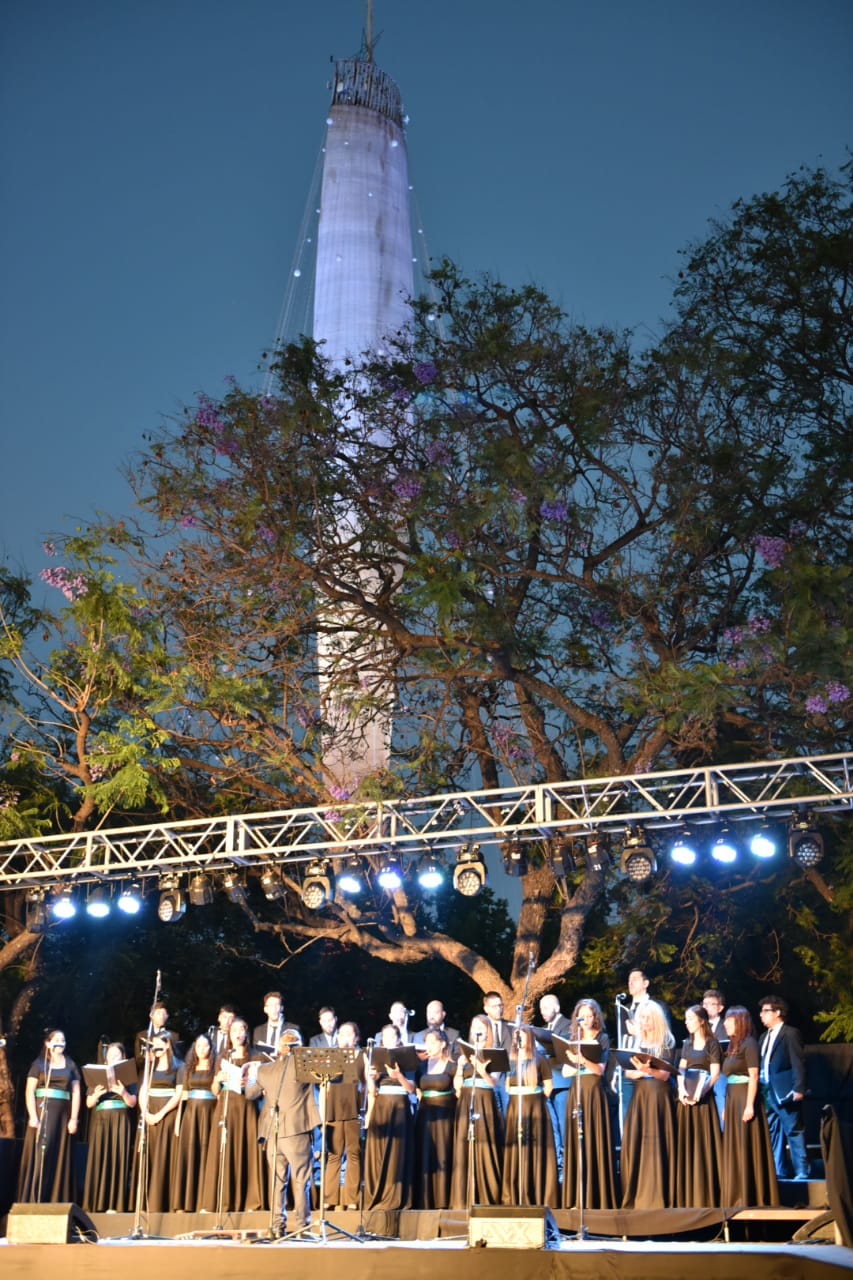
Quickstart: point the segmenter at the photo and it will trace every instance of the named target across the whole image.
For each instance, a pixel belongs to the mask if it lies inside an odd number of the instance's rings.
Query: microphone
[[[627,993],[619,993],[615,996],[617,1001],[624,1002],[627,998]]]
[[[371,1048],[375,1045],[375,1038],[369,1037],[366,1042],[368,1047]]]
[[[534,954],[532,946],[529,951],[529,970],[532,972],[535,968],[535,961]]]
[[[475,1042],[484,1039],[484,1035],[483,1031],[475,1031],[474,1038]]]
[[[414,1017],[415,1015],[415,1010],[413,1009],[408,1009],[407,1012],[407,1017]]]
[[[4,1036],[0,1036],[0,1049],[5,1048],[8,1039]]]

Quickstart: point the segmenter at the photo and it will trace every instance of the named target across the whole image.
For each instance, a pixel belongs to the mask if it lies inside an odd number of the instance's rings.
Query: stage
[[[632,1238],[575,1237],[576,1215],[535,1210],[475,1210],[470,1223],[465,1213],[420,1213],[412,1211],[368,1217],[362,1225],[356,1212],[329,1213],[327,1239],[270,1241],[266,1214],[225,1215],[220,1232],[213,1215],[153,1215],[142,1223],[143,1238],[132,1239],[135,1223],[131,1215],[96,1215],[88,1220],[73,1206],[45,1206],[31,1216],[23,1205],[12,1214],[1,1244],[3,1280],[23,1280],[61,1272],[64,1280],[146,1280],[169,1273],[184,1280],[279,1280],[282,1270],[317,1280],[358,1280],[433,1280],[437,1271],[458,1273],[468,1280],[686,1280],[826,1280],[853,1272],[853,1252],[826,1239],[797,1243],[791,1236],[821,1214],[818,1209],[751,1210],[725,1216],[718,1211],[671,1211],[669,1215],[617,1215]],[[333,1230],[338,1226],[357,1236],[361,1227],[399,1232],[398,1237],[349,1239]],[[671,1229],[670,1239],[639,1238],[650,1227]],[[598,1215],[587,1215],[587,1231],[599,1231],[606,1225]],[[71,1234],[79,1243],[62,1243]]]

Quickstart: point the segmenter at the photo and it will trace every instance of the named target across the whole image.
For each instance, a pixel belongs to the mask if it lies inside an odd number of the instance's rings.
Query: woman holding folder
[[[82,1206],[88,1213],[131,1211],[130,1180],[134,1130],[132,1117],[137,1105],[136,1066],[134,1060],[127,1060],[123,1044],[116,1042],[107,1044],[103,1066],[84,1066],[83,1072],[87,1082],[86,1106],[89,1112],[88,1151]]]
[[[637,1028],[634,1047],[620,1052],[631,1056],[625,1075],[635,1083],[625,1120],[621,1156],[622,1206],[627,1209],[659,1209],[672,1207],[675,1202],[675,1127],[671,1084],[675,1047],[674,1039],[661,1006],[650,1000],[640,1004],[636,1017]]]
[[[575,1005],[570,1021],[569,1044],[564,1053],[566,1060],[561,1072],[573,1082],[567,1099],[566,1116],[566,1134],[563,1163],[562,1204],[564,1208],[611,1209],[617,1205],[609,1111],[603,1078],[609,1055],[609,1039],[603,1027],[603,1016],[597,1001],[585,997]],[[582,1119],[583,1147],[581,1151],[580,1124]],[[583,1167],[583,1183],[579,1176]]]
[[[471,1023],[468,1040],[458,1042],[459,1051],[454,1079],[454,1087],[457,1097],[454,1139],[454,1156],[451,1189],[451,1208],[468,1209],[472,1205],[500,1205],[504,1143],[503,1115],[496,1095],[496,1085],[501,1073],[489,1071],[489,1051],[495,1049],[491,1021],[484,1015],[476,1015]],[[473,1157],[473,1166],[469,1171],[469,1156]]]

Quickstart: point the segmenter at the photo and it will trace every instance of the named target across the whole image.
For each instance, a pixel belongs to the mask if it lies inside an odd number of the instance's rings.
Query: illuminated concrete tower
[[[326,135],[318,229],[313,322],[313,337],[325,343],[324,352],[334,363],[380,347],[384,337],[405,328],[409,320],[413,281],[412,249],[407,158],[399,90],[393,80],[373,63],[368,35],[367,58],[337,61]]]
[[[317,238],[313,322],[313,338],[324,343],[323,353],[335,366],[368,350],[382,352],[384,340],[410,326],[413,285],[412,243],[407,159],[400,94],[396,83],[372,62],[371,8],[363,57],[337,61],[326,133]],[[338,691],[349,682],[356,702],[362,693],[387,702],[388,687],[381,674],[382,638],[355,643],[354,633],[342,632],[330,641],[321,636],[318,643],[320,688],[326,720],[341,731],[325,753],[323,762],[331,780],[349,787],[388,766],[392,727],[390,710],[352,713],[352,700]],[[366,576],[360,588],[369,594],[372,585]],[[355,690],[355,678],[367,683]]]

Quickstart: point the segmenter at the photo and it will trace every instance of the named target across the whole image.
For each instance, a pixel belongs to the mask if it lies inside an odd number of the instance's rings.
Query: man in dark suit
[[[181,1059],[183,1046],[177,1034],[165,1027],[169,1017],[167,1006],[162,1001],[158,1001],[151,1007],[149,1028],[136,1034],[134,1042],[134,1054],[139,1070],[143,1068],[146,1047],[156,1051],[165,1048],[167,1044],[171,1045],[173,1057]]]
[[[794,1179],[805,1179],[809,1176],[802,1103],[806,1090],[806,1070],[804,1050],[800,1033],[786,1024],[787,1004],[783,998],[771,994],[760,1001],[760,1020],[765,1029],[759,1041],[760,1060],[759,1079],[767,1116],[777,1176],[781,1178],[788,1176],[786,1144],[793,1168]]]
[[[552,1072],[552,1090],[548,1103],[554,1129],[559,1171],[561,1172],[564,1149],[565,1129],[568,1097],[573,1083],[573,1079],[563,1075],[561,1066],[554,1056],[551,1046],[537,1039],[537,1045],[549,1060]],[[563,1015],[558,997],[552,994],[547,994],[540,999],[539,1010],[542,1021],[546,1030],[565,1039],[570,1039],[571,1025],[570,1019]]]
[[[292,1180],[294,1207],[290,1234],[306,1231],[310,1224],[310,1188],[313,1169],[312,1134],[320,1119],[311,1084],[297,1082],[295,1061],[291,1052],[296,1034],[292,1029],[282,1034],[278,1043],[278,1055],[274,1061],[262,1064],[258,1069],[256,1080],[246,1084],[246,1098],[265,1098],[258,1125],[259,1141],[264,1143],[268,1162],[273,1179],[272,1199],[278,1214],[276,1234],[284,1234],[288,1183]]]
[[[257,1045],[267,1046],[269,1051],[274,1052],[284,1030],[300,1030],[293,1024],[285,1021],[283,1011],[283,998],[280,991],[270,991],[265,994],[263,1002],[263,1009],[266,1021],[253,1029],[252,1044]]]
[[[417,1045],[424,1044],[426,1034],[430,1031],[439,1030],[443,1031],[446,1036],[451,1054],[455,1059],[456,1053],[455,1045],[460,1036],[460,1030],[446,1026],[446,1014],[443,1004],[440,1000],[431,1000],[426,1007],[426,1026],[414,1034],[412,1042]]]
[[[325,1048],[337,1047],[338,1037],[337,1033],[338,1027],[335,1010],[329,1006],[324,1006],[319,1010],[318,1017],[321,1032],[311,1037],[309,1043],[310,1047]]]

